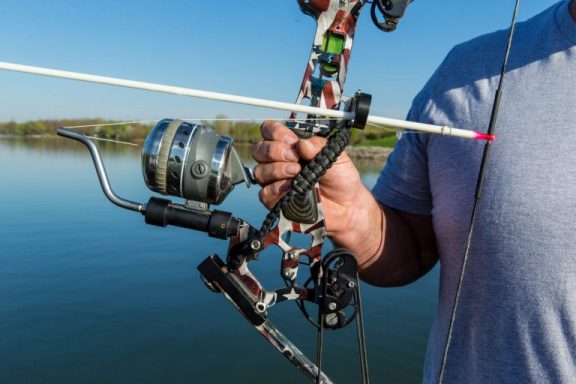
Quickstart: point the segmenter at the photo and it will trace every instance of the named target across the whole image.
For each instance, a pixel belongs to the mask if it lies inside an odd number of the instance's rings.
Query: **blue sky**
[[[294,100],[305,68],[315,28],[313,19],[301,13],[295,0],[154,1],[66,0],[37,1],[27,0],[1,0],[0,5],[0,61],[4,61],[175,85],[290,102]],[[481,34],[508,27],[514,0],[414,0],[396,32],[386,34],[373,27],[366,5],[358,27],[345,93],[350,95],[358,88],[373,95],[372,114],[400,118],[407,112],[411,100],[453,45]],[[234,118],[286,117],[286,113],[255,108],[109,87],[0,71],[0,121],[74,117],[100,117],[123,120],[154,120],[164,118],[211,118],[221,113]],[[556,0],[526,1],[521,4],[519,19],[524,20],[554,4]]]

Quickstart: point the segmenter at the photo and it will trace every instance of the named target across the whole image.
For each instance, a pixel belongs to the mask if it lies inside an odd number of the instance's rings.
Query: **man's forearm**
[[[331,236],[336,245],[351,250],[357,257],[362,279],[371,284],[381,286],[395,286],[407,284],[417,279],[430,270],[437,260],[437,254],[432,226],[431,217],[427,216],[410,214],[380,205],[366,188],[352,206],[348,207],[346,230]]]

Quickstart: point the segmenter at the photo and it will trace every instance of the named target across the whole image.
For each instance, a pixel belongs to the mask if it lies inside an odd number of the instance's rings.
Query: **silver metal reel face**
[[[220,204],[236,184],[243,182],[250,186],[251,180],[249,170],[244,167],[230,137],[219,135],[209,127],[180,120],[164,119],[153,127],[146,140],[142,150],[142,167],[145,183],[152,190],[161,194],[181,197],[185,199],[210,204]]]

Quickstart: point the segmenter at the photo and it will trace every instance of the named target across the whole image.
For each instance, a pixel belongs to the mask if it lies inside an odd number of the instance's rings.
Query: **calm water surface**
[[[0,383],[291,383],[306,382],[303,376],[259,335],[223,297],[208,291],[200,281],[195,266],[213,252],[225,256],[226,243],[186,229],[147,227],[139,214],[117,208],[107,201],[101,191],[87,151],[79,144],[57,139],[0,139]],[[381,289],[363,285],[362,290],[366,316],[366,328],[371,379],[376,383],[419,383],[426,340],[436,306],[438,274],[435,270],[419,282],[404,288]],[[145,202],[150,195],[141,178],[138,150],[125,146],[107,145],[101,147],[114,190],[123,197]],[[356,383],[360,381],[354,326],[326,334],[325,370],[337,383]],[[276,325],[311,357],[315,356],[315,331],[303,318],[294,305],[288,303],[274,307],[271,317]],[[265,214],[257,199],[258,188],[238,187],[220,208],[231,211],[258,227]],[[279,255],[271,251],[252,267],[268,288],[279,287]],[[364,181],[370,187],[375,181],[381,164],[361,164]]]

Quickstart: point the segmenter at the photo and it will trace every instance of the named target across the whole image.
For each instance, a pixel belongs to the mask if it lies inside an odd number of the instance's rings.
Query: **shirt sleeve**
[[[385,205],[406,212],[425,215],[430,215],[432,210],[432,200],[428,172],[428,160],[426,150],[427,136],[413,131],[409,131],[404,133],[396,145],[378,179],[372,191],[378,200]],[[423,99],[422,93],[415,99],[406,120],[419,121],[421,108],[418,102]]]
[[[411,131],[406,131],[397,143],[378,179],[372,191],[375,196],[382,204],[405,212],[424,215],[432,215],[433,202],[429,175],[428,148],[430,141],[430,134]],[[451,50],[420,92],[414,98],[406,119],[412,121],[433,124],[450,125],[442,108],[438,108],[439,96],[446,92],[441,86],[451,79],[457,81],[459,76],[454,70],[462,67],[456,53],[457,46]]]

